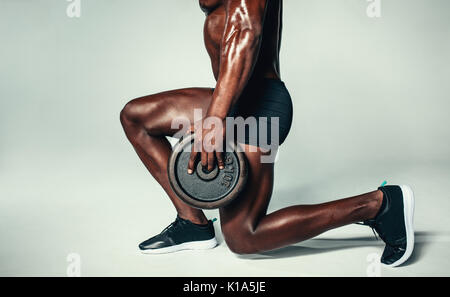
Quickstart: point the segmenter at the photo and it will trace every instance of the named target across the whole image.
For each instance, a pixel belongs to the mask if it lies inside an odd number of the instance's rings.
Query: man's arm
[[[231,106],[236,102],[242,92],[250,77],[258,57],[261,41],[266,5],[266,0],[225,0],[226,12],[226,20],[224,32],[221,44],[220,66],[218,78],[216,86],[211,103],[208,109],[207,116],[216,116],[224,120]]]

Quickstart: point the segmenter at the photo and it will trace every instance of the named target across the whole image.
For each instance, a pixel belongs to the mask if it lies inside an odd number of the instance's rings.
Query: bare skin
[[[148,170],[166,192],[180,217],[198,224],[208,223],[204,213],[183,203],[170,188],[167,173],[167,163],[172,150],[166,136],[172,136],[178,131],[171,128],[172,119],[176,117],[185,117],[193,121],[194,109],[201,109],[204,116],[214,116],[224,119],[248,82],[261,76],[280,80],[279,53],[281,40],[282,14],[282,0],[200,0],[200,5],[206,16],[204,31],[205,46],[211,59],[212,70],[217,83],[215,88],[191,88],[168,91],[131,100],[122,110],[120,118],[127,137]],[[246,188],[239,197],[229,205],[220,209],[221,227],[226,243],[233,252],[240,254],[246,254],[266,251],[282,247],[314,237],[328,230],[375,217],[381,205],[382,199],[382,191],[375,191],[353,197],[316,205],[295,205],[267,214],[267,210],[272,193],[274,176],[274,165],[270,163],[260,163],[260,157],[264,153],[257,148],[255,153],[247,147],[245,152],[249,165],[249,175]],[[200,152],[201,161],[204,166],[212,168],[215,162],[221,163],[219,154]],[[199,156],[192,154],[193,159]]]

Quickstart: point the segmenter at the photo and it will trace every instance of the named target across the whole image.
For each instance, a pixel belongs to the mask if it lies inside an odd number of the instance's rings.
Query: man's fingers
[[[190,158],[188,164],[188,174],[192,174],[194,170],[194,166],[197,156],[198,153],[193,149],[190,155]]]
[[[216,155],[217,161],[219,168],[220,169],[224,169],[223,153],[221,152],[216,151],[215,153]]]
[[[215,156],[214,152],[211,152],[207,154],[207,162],[208,160],[207,169],[208,171],[212,171],[214,168]]]
[[[208,153],[203,149],[201,153],[201,163],[203,168],[207,168],[208,164]]]

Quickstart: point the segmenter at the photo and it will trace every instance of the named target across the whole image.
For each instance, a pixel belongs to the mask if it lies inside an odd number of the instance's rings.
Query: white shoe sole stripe
[[[414,227],[413,223],[414,217],[414,210],[415,204],[413,191],[409,186],[405,185],[400,185],[401,190],[403,195],[404,215],[404,220],[406,232],[407,240],[406,246],[406,250],[404,254],[400,259],[393,263],[385,266],[391,267],[395,267],[400,265],[407,261],[411,255],[413,251],[414,247]]]
[[[182,250],[202,250],[211,249],[218,245],[216,238],[215,237],[209,240],[187,242],[180,244],[172,246],[156,249],[140,250],[144,254],[162,254],[176,252]]]

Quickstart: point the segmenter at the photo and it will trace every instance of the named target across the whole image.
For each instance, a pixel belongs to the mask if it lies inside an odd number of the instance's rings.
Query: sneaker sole
[[[385,264],[385,266],[390,267],[395,267],[400,265],[407,261],[411,255],[413,251],[414,247],[414,228],[413,224],[414,212],[414,204],[415,204],[413,191],[409,186],[405,185],[400,185],[403,197],[404,213],[404,217],[405,225],[407,240],[406,246],[406,250],[404,254],[400,259],[395,262],[391,264]]]
[[[180,244],[168,247],[161,248],[159,249],[155,249],[141,250],[141,253],[146,254],[162,254],[171,253],[183,250],[204,250],[211,249],[217,246],[218,244],[216,238],[213,238],[209,240],[187,242]]]

